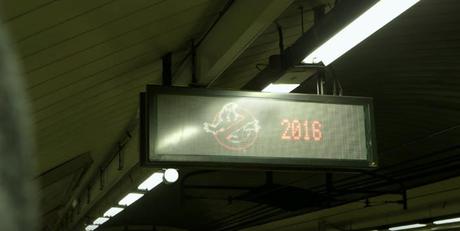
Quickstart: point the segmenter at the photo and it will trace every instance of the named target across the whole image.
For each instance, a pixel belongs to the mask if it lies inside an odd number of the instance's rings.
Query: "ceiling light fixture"
[[[164,180],[168,183],[173,183],[177,181],[179,177],[179,174],[177,170],[172,168],[171,168],[164,170]]]
[[[404,230],[418,228],[425,227],[428,225],[424,224],[410,224],[412,225],[408,225],[393,227],[389,228],[390,231],[393,231]]]
[[[440,224],[444,224],[455,223],[460,222],[460,217],[456,218],[446,219],[434,221],[433,224],[440,225]]]
[[[149,191],[151,190],[163,182],[163,176],[164,174],[159,172],[155,172],[148,178],[138,186],[138,189],[141,190],[145,190]]]
[[[124,208],[118,207],[112,207],[106,211],[103,215],[105,217],[113,217],[117,215],[119,213],[124,210]]]
[[[85,227],[85,231],[92,231],[98,228],[100,226],[96,225],[89,225]]]
[[[339,32],[307,56],[301,63],[312,64],[322,63],[327,66],[328,65],[361,42],[398,16],[418,2],[420,0],[380,0],[374,5]]]
[[[299,84],[275,84],[271,83],[262,90],[262,92],[280,93],[288,93],[290,92],[299,86]]]
[[[96,219],[93,221],[94,226],[95,225],[101,225],[109,220],[109,218],[105,217],[100,217]]]
[[[118,204],[124,206],[128,206],[130,205],[142,197],[145,194],[139,193],[129,193],[122,199],[118,202]]]

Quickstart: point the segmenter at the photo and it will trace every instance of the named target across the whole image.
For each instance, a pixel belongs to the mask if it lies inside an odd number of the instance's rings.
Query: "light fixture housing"
[[[106,211],[103,215],[105,217],[113,217],[117,215],[119,213],[124,210],[124,208],[118,207],[112,207]]]
[[[105,217],[99,217],[93,221],[93,224],[96,225],[101,225],[109,220],[109,218]]]
[[[179,177],[179,174],[177,170],[172,168],[171,168],[164,170],[164,180],[168,183],[173,183],[177,181]]]
[[[290,92],[299,86],[301,84],[275,84],[271,83],[263,89],[262,92],[280,93],[288,93]]]
[[[410,229],[426,227],[428,225],[424,224],[416,223],[418,224],[413,224],[400,226],[394,227],[389,228],[390,231],[406,230]]]
[[[100,225],[96,225],[92,224],[93,225],[88,225],[85,227],[85,231],[92,231],[98,228],[99,226]]]
[[[432,223],[436,225],[447,224],[460,222],[460,217],[456,217],[458,218],[451,218],[449,219],[437,220]]]
[[[309,64],[315,64],[322,63],[326,66],[328,65],[374,33],[418,2],[420,0],[380,0],[374,5],[327,41],[303,59],[302,63]]]
[[[163,176],[164,174],[160,172],[155,172],[148,178],[138,186],[138,189],[141,190],[145,190],[149,191],[151,190],[163,182]]]
[[[129,193],[117,203],[120,205],[125,206],[129,206],[133,203],[138,200],[145,195],[141,193]]]

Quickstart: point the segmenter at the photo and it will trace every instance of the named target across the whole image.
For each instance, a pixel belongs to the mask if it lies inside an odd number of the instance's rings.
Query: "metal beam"
[[[77,173],[78,171],[85,172],[89,167],[93,161],[89,153],[84,153],[74,158],[41,174],[34,179],[39,180],[41,188],[45,188],[50,185],[65,178],[66,176]]]
[[[216,23],[211,30],[198,45],[196,52],[197,84],[204,86],[210,86],[251,43],[294,1],[292,0],[246,0],[242,1],[235,1]],[[182,71],[175,76],[173,83],[175,85],[188,85],[191,80],[190,71],[191,67],[191,62],[186,62],[190,68],[180,68]]]
[[[162,57],[162,84],[165,86],[171,86],[172,82],[172,74],[171,65],[172,67],[171,58],[172,54],[170,53],[168,53]]]
[[[332,36],[338,31],[371,6],[376,1],[362,0],[342,0],[328,14],[323,15],[320,7],[315,14],[315,25],[305,33],[292,45],[285,50],[282,57],[276,56],[278,58],[270,57],[270,61],[268,66],[246,84],[241,89],[259,91],[269,84],[279,80],[285,76],[303,76],[303,78],[298,78],[300,82],[305,81],[309,76],[313,76],[318,68],[314,67],[309,68],[304,65],[299,67],[301,60],[328,38]],[[272,62],[278,59],[282,59],[283,66],[276,62]],[[292,79],[291,77],[285,79]]]

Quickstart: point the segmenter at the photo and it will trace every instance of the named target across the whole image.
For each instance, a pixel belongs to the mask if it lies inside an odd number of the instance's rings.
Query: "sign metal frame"
[[[332,96],[289,93],[287,94],[241,91],[216,90],[199,88],[175,87],[168,87],[153,85],[147,85],[146,92],[140,94],[140,160],[141,166],[150,167],[186,167],[227,168],[277,170],[288,169],[360,169],[373,168],[377,167],[377,154],[375,133],[374,129],[373,108],[372,98],[362,97]],[[176,154],[172,155],[166,155],[159,153],[153,154],[154,158],[150,160],[150,141],[156,140],[156,133],[155,124],[157,123],[155,101],[157,100],[156,96],[162,94],[184,95],[197,96],[222,97],[244,97],[274,99],[278,100],[351,105],[363,105],[365,113],[365,124],[367,151],[367,160],[316,159],[310,158],[254,157],[248,157],[208,155],[193,155],[189,154],[183,155]]]

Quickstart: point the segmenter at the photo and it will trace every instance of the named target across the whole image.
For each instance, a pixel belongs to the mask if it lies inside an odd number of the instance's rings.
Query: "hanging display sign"
[[[354,168],[355,167],[376,167],[375,143],[372,112],[372,102],[371,98],[308,95],[302,94],[283,94],[231,91],[154,86],[150,84],[141,98],[141,164],[152,166],[176,166],[184,165],[226,167],[233,168],[237,167],[280,168],[317,166]]]

